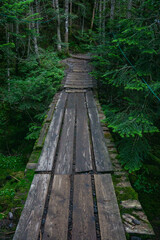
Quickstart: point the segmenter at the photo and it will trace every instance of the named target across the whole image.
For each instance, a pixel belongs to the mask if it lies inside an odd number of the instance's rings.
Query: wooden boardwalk
[[[125,234],[118,207],[111,176],[113,170],[101,127],[95,101],[92,90],[97,84],[88,73],[90,69],[88,62],[90,58],[83,56],[74,56],[66,61],[70,66],[63,89],[59,98],[49,129],[30,190],[13,239],[16,240],[46,240],[48,239],[59,240],[125,240]]]

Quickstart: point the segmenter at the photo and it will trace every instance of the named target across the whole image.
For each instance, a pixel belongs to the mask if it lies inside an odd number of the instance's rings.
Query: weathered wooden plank
[[[76,100],[76,108],[78,111],[78,108],[82,109],[86,109],[85,101],[85,97],[83,92],[82,93],[78,93],[74,94],[76,95],[75,102]],[[83,90],[82,90],[81,91],[85,91]]]
[[[80,69],[74,68],[73,71],[73,72],[78,73],[87,73],[89,71],[87,70],[82,69],[84,68]]]
[[[100,227],[101,237],[102,240],[126,240],[125,234],[123,226],[120,215],[118,206],[114,189],[111,176],[110,174],[107,174],[103,175],[95,175],[96,196],[97,198],[98,211]]]
[[[45,120],[46,122],[50,122],[52,119],[53,114],[55,107],[55,103],[52,102],[50,106],[50,108],[47,114],[47,118]]]
[[[75,108],[76,102],[76,93],[69,93],[68,96],[67,102],[66,109]]]
[[[51,171],[53,166],[55,156],[58,142],[59,138],[60,131],[62,123],[64,112],[64,108],[57,108],[54,113],[52,121],[50,125],[49,130],[46,137],[43,149],[41,155],[39,159],[38,166],[36,170],[37,171]]]
[[[68,230],[68,220],[69,212],[70,192],[70,180],[69,175],[55,175],[54,178],[50,198],[47,216],[46,219],[43,237],[43,240],[53,239],[57,239],[67,240]]]
[[[79,83],[92,83],[93,81],[89,79],[83,79],[85,80],[79,79],[78,80],[76,79],[73,80],[69,79],[65,82],[68,83],[76,83],[74,82]]]
[[[49,174],[45,174],[41,175],[37,173],[34,177],[26,202],[19,221],[13,240],[26,240],[37,239],[39,234],[44,207],[46,199],[49,183],[50,179],[50,175]]]
[[[91,56],[83,54],[79,54],[73,55],[75,54],[71,54],[71,57],[74,58],[84,60],[90,60],[91,58]]]
[[[60,144],[58,154],[56,166],[55,170],[55,174],[71,174],[72,172],[73,155],[74,139],[75,118],[75,108],[67,108],[65,113],[64,122],[64,123],[60,140]]]
[[[80,86],[72,85],[65,85],[64,88],[78,89],[83,89],[92,88],[95,86],[91,85],[85,85],[87,86],[80,85],[82,86],[78,85]]]
[[[86,93],[86,90],[83,90],[79,89],[81,90],[77,89],[72,89],[70,90],[64,90],[68,93]]]
[[[96,103],[94,99],[93,92],[92,91],[88,91],[86,94],[87,107],[90,108],[96,108]]]
[[[108,150],[106,146],[104,137],[103,132],[100,125],[100,121],[98,115],[97,109],[93,107],[92,108],[88,108],[90,123],[92,140],[93,144],[93,148],[95,160],[96,168],[98,172],[112,172],[113,170],[109,155]]]
[[[72,236],[72,240],[96,240],[96,234],[95,223],[93,207],[92,191],[91,180],[91,176],[89,175],[75,175],[74,178],[74,187],[73,208],[73,223]]]
[[[91,152],[90,147],[89,133],[88,124],[87,110],[85,105],[85,101],[84,94],[80,93],[78,94],[77,92],[76,96],[77,96],[76,102],[77,108],[77,119],[76,138],[76,169],[75,167],[76,172],[82,172],[89,171],[93,169],[92,164]]]
[[[41,148],[43,146],[43,142],[46,135],[49,127],[49,123],[45,123],[42,128],[40,132],[40,133],[39,137],[37,141],[36,148]]]
[[[63,108],[61,109],[65,108],[67,97],[68,95],[69,94],[64,91],[62,91],[57,102],[56,106],[57,110],[59,108]]]

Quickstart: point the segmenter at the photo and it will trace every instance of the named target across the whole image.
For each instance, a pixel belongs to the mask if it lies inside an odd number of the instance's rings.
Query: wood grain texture
[[[56,166],[55,170],[55,174],[71,174],[72,172],[73,155],[74,137],[75,119],[75,108],[67,108],[65,114],[64,120],[64,124],[62,129],[62,133],[61,135],[59,148]]]
[[[95,222],[93,208],[92,190],[91,181],[91,176],[89,175],[75,175],[74,180],[74,188],[73,209],[73,223],[72,236],[72,240],[96,240],[96,235]]]
[[[85,85],[87,86],[81,85],[65,85],[64,88],[65,88],[69,89],[67,88],[72,89],[89,89],[87,88],[92,89],[93,87],[93,85]]]
[[[85,105],[85,101],[84,94],[80,93],[78,94],[77,92],[76,96],[77,114],[77,118],[76,137],[76,169],[75,167],[76,172],[82,172],[89,171],[93,169],[92,164],[91,152],[90,145],[89,134],[88,123],[87,110]]]
[[[64,91],[62,91],[57,102],[56,107],[57,109],[60,108],[64,109],[66,104],[67,96],[68,98],[68,93],[67,93]]]
[[[37,239],[39,234],[44,207],[48,189],[50,179],[50,175],[48,174],[44,174],[42,175],[38,174],[36,175],[35,175],[32,183],[30,189],[26,202],[19,221],[13,240],[26,240]]]
[[[88,109],[89,108],[96,108],[96,103],[94,98],[93,93],[92,91],[88,91],[86,94],[86,100]]]
[[[76,93],[68,93],[68,97],[67,102],[66,109],[70,109],[71,108],[75,109],[76,101]]]
[[[55,104],[53,101],[50,106],[50,108],[47,114],[47,119],[46,117],[45,122],[50,122],[52,119],[53,113],[55,108]]]
[[[97,109],[95,108],[88,108],[89,116],[90,120],[91,134],[93,146],[94,155],[95,159],[96,168],[98,172],[112,172],[113,170],[113,168],[110,159],[107,147],[106,146],[104,137],[103,132],[101,128],[100,121],[98,115]]]
[[[53,118],[50,125],[45,141],[43,149],[41,155],[39,159],[38,165],[36,171],[51,171],[52,169],[55,157],[57,146],[59,138],[60,132],[61,127],[64,113],[64,108],[57,108],[54,113]]]
[[[110,174],[106,174],[104,175],[94,175],[95,179],[96,193],[97,199],[98,211],[100,227],[101,236],[101,240],[126,240],[124,229],[121,219],[115,193],[111,176]]]
[[[47,216],[46,219],[43,237],[43,240],[52,239],[63,240],[67,240],[68,230],[68,222],[69,212],[70,192],[70,179],[68,175],[55,175],[54,178],[50,198]]]
[[[44,139],[47,133],[49,127],[49,123],[45,123],[42,128],[40,132],[40,133],[39,137],[37,141],[36,148],[42,148],[43,146]]]

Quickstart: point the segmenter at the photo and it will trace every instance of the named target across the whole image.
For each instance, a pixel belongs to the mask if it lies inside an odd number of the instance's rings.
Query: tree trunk
[[[82,23],[82,36],[84,32],[84,20],[85,14],[85,10],[83,10]]]
[[[111,8],[110,19],[113,20],[114,20],[115,16],[115,8],[116,0],[111,0]]]
[[[8,91],[10,91],[10,81],[9,83],[10,77],[10,65],[9,54],[9,50],[7,50],[7,73],[8,87]],[[9,27],[9,24],[6,24],[6,41],[8,45],[10,41]]]
[[[28,42],[27,55],[29,58],[31,46],[31,38],[30,34],[31,30],[31,23],[29,23],[28,26],[29,34],[28,38]]]
[[[15,70],[17,76],[18,74],[18,52],[19,48],[18,39],[19,29],[19,25],[17,21],[16,23],[16,45],[15,43],[16,47],[16,63]]]
[[[69,20],[69,0],[65,0],[65,41],[66,47],[66,51],[67,53],[69,49],[68,44],[68,34]]]
[[[95,16],[95,12],[97,3],[96,0],[94,2],[93,13],[92,14],[91,27],[91,31],[93,28],[93,27]]]
[[[61,34],[60,27],[61,23],[59,9],[59,4],[58,0],[55,0],[56,7],[57,13],[57,37],[58,43],[57,44],[57,48],[59,52],[62,50],[61,44],[62,44],[61,38]]]
[[[105,42],[105,30],[106,16],[106,0],[103,0],[103,20],[102,24],[103,38],[103,42]]]
[[[72,0],[70,0],[70,31],[72,27],[72,9],[73,5]]]
[[[36,0],[35,0],[36,8],[36,13],[38,13],[39,15],[38,16],[40,17],[40,6],[38,1]],[[38,35],[39,33],[39,23],[40,22],[36,21],[36,29]]]
[[[55,0],[52,0],[52,5],[55,10],[56,8]]]
[[[127,18],[130,19],[131,18],[131,14],[132,4],[132,0],[128,0],[128,4],[127,13]]]
[[[101,39],[102,31],[102,0],[99,0],[99,33]]]
[[[34,29],[33,40],[34,44],[34,48],[37,60],[40,65],[39,56],[39,51],[38,46],[37,35],[36,37],[37,33],[35,23],[33,18],[32,25],[32,29]],[[32,16],[34,13],[33,6],[32,4],[31,8]]]

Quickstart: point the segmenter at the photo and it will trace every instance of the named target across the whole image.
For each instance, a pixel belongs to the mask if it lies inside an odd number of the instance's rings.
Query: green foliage
[[[15,145],[23,145],[25,142],[25,136],[27,140],[33,140],[37,139],[41,125],[49,105],[54,95],[60,87],[61,80],[64,76],[64,72],[59,63],[59,59],[56,53],[52,52],[51,50],[45,51],[43,50],[39,57],[40,63],[40,67],[37,61],[35,56],[30,56],[30,58],[22,60],[19,64],[19,75],[15,75],[13,72],[9,80],[5,82],[5,84],[0,86],[1,96],[1,102],[3,102],[0,108],[0,113],[1,117],[0,121],[1,131],[0,144],[0,148],[6,150],[9,148],[11,152],[18,146]],[[4,144],[7,143],[6,147]]]
[[[19,170],[23,169],[25,164],[25,162],[23,158],[21,157],[23,156],[5,156],[1,154],[0,155],[0,169],[10,169],[15,170],[13,169]]]
[[[13,212],[14,210],[14,219],[15,217],[18,219],[23,208],[23,203],[25,202],[29,188],[33,178],[34,172],[35,171],[28,171],[25,177],[24,174],[24,168],[23,166],[23,170],[19,171],[11,170],[6,170],[4,174],[0,176],[0,217],[1,219],[7,217],[8,213],[8,212],[12,211]],[[15,209],[19,209],[21,211],[16,212],[17,210]]]
[[[148,87],[144,82],[141,77],[148,83],[158,96],[160,85],[159,79],[160,77],[160,72],[158,67],[160,63],[160,59],[158,54],[159,50],[158,28],[158,24],[149,21],[145,22],[132,19],[121,19],[114,25],[115,29],[113,31],[119,33],[108,34],[104,45],[100,44],[95,48],[94,55],[94,61],[95,71],[91,74],[98,80],[98,86],[99,96],[102,103],[108,125],[112,130],[116,138],[120,142],[117,144],[120,154],[120,159],[122,163],[130,172],[140,169],[143,163],[150,153],[149,138],[155,133],[159,132],[159,126],[158,122],[159,116],[159,102],[151,92]],[[150,6],[150,0],[146,5]],[[129,59],[130,63],[125,59]]]

